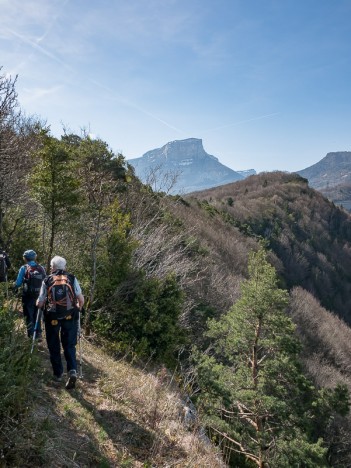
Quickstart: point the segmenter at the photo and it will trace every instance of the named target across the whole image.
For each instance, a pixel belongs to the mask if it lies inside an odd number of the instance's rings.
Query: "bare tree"
[[[2,74],[0,77],[0,239],[5,243],[3,228],[4,220],[8,210],[25,199],[27,189],[26,184],[26,176],[32,164],[31,152],[38,143],[38,135],[42,125],[37,118],[31,117],[27,117],[21,113],[17,98],[16,86],[17,76],[14,78]],[[15,220],[11,229],[16,229],[16,220]]]
[[[176,184],[181,172],[176,170],[165,170],[163,164],[161,163],[154,166],[150,167],[146,175],[145,182],[148,185],[156,192],[163,192],[167,194],[171,194]]]

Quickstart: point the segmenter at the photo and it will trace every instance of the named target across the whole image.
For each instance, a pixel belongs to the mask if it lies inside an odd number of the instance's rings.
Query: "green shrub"
[[[94,327],[101,334],[115,343],[119,343],[117,348],[121,351],[130,348],[140,356],[153,356],[153,358],[171,364],[174,358],[175,351],[184,343],[185,335],[178,322],[182,307],[183,295],[175,278],[171,276],[163,280],[147,277],[139,272],[136,277],[125,282],[119,289],[118,294],[114,296],[113,304],[101,312],[95,321]]]
[[[14,439],[14,435],[25,413],[27,404],[30,381],[30,376],[35,366],[35,359],[30,354],[30,342],[26,337],[22,330],[18,330],[16,317],[10,307],[4,307],[2,297],[0,303],[2,306],[0,309],[0,456],[5,462],[12,463],[8,458],[8,452],[13,452]]]

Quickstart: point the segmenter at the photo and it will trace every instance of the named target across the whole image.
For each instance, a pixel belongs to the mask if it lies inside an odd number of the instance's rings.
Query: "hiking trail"
[[[223,465],[214,447],[201,437],[196,427],[191,430],[187,429],[182,421],[183,404],[179,392],[165,369],[152,373],[129,364],[125,359],[115,360],[100,348],[82,337],[83,359],[83,379],[77,379],[76,389],[68,391],[65,388],[65,379],[61,382],[55,382],[52,378],[52,372],[45,340],[39,344],[35,353],[40,362],[31,412],[33,445],[40,449],[42,464],[52,467],[219,467]],[[29,465],[33,466],[34,460],[29,455]]]

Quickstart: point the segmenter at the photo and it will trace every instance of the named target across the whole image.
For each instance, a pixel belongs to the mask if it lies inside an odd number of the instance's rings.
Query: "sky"
[[[169,141],[201,137],[206,152],[219,158],[220,162],[235,170],[254,169],[258,172],[276,170],[297,171],[315,164],[331,151],[351,151],[351,0],[24,0],[0,0],[0,75],[18,77],[16,86],[19,103],[26,114],[40,116],[50,127],[53,135],[59,137],[65,128],[79,134],[83,129],[107,142],[113,151],[120,152],[128,159],[139,157],[149,150],[161,147]]]

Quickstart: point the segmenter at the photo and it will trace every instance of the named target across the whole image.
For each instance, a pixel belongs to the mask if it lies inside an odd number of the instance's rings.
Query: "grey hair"
[[[50,265],[53,269],[55,267],[60,270],[64,270],[66,267],[66,260],[62,257],[58,256],[54,256],[51,260]]]

